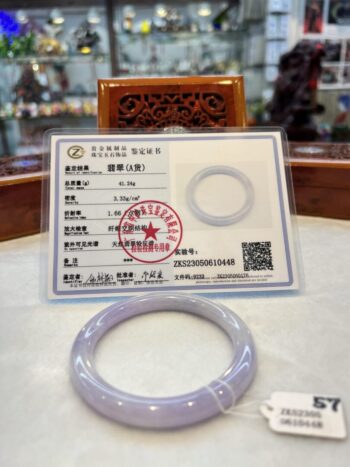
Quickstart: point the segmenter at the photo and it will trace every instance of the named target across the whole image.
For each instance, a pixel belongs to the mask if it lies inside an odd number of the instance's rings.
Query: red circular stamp
[[[144,200],[129,207],[125,212],[120,220],[118,232],[120,244],[126,253],[132,258],[143,263],[158,263],[163,261],[173,255],[181,242],[183,230],[181,220],[175,210],[168,205],[162,202],[154,200]]]

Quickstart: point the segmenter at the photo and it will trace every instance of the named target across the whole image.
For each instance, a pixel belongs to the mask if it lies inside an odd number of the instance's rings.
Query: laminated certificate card
[[[50,299],[122,295],[128,295],[155,290],[176,290],[202,292],[243,292],[298,289],[298,276],[283,148],[283,137],[280,131],[272,129],[267,131],[200,132],[135,134],[100,133],[96,130],[89,133],[52,133],[49,137],[50,165],[48,295]]]

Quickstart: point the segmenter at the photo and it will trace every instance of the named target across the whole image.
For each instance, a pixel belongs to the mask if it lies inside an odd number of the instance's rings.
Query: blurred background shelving
[[[292,49],[298,41],[305,39],[322,42],[326,50],[318,95],[325,108],[323,115],[317,117],[321,132],[329,139],[332,125],[340,117],[347,120],[350,106],[350,18],[338,20],[329,16],[335,9],[336,0],[293,2],[289,0],[244,0],[200,2],[170,1],[64,0],[56,0],[52,3],[42,0],[2,0],[0,6],[0,157],[41,152],[42,136],[46,129],[56,127],[96,127],[97,100],[96,86],[97,78],[143,76],[231,75],[244,73],[248,111],[251,124],[264,124],[267,119],[266,105],[272,96],[281,55]],[[309,17],[310,8],[317,4],[319,10],[316,19]]]

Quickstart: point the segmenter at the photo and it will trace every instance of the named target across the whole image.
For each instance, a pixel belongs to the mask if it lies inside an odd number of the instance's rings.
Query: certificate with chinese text
[[[150,134],[101,134],[92,130],[90,134],[52,134],[50,138],[51,167],[50,174],[48,284],[48,298],[63,298],[126,295],[150,291],[184,291],[200,293],[216,292],[294,290],[299,287],[281,132],[277,131],[251,131],[216,133]]]

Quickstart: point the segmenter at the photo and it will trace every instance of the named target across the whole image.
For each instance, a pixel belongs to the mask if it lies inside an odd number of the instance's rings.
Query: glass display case
[[[238,3],[234,6],[224,2],[213,2],[209,3],[192,3],[185,5],[180,4],[175,7],[167,4],[156,4],[149,6],[137,6],[125,5],[115,10],[114,24],[118,43],[118,57],[120,75],[152,75],[163,76],[178,75],[238,73],[241,69],[243,47],[242,43],[245,27],[239,15]]]
[[[121,76],[150,76],[154,75],[159,76],[218,74],[238,74],[242,68],[242,55],[243,47],[242,43],[243,33],[242,29],[237,31],[196,33],[187,32],[165,33],[151,33],[146,36],[135,34],[131,35],[123,33],[118,36],[119,46],[119,63]]]
[[[121,1],[117,3],[112,0],[80,1],[72,0],[67,8],[67,2],[58,0],[52,5],[41,8],[14,9],[18,3],[4,2],[9,6],[0,12],[0,157],[37,154],[41,153],[42,135],[46,129],[61,127],[95,127],[97,107],[97,79],[120,76],[231,75],[247,72],[246,87],[248,101],[260,98],[264,81],[259,79],[264,54],[263,26],[264,16],[264,2],[203,2],[163,4],[136,1],[132,4]],[[33,7],[41,2],[35,1]]]
[[[12,10],[0,11],[0,156],[17,156],[42,153],[42,136],[46,129],[62,127],[95,127],[97,111],[96,83],[98,78],[108,77],[111,73],[110,57],[105,10],[101,8],[88,9],[80,8]]]
[[[218,1],[189,3],[179,2],[175,6],[170,4],[132,5],[121,2],[119,8],[115,10],[114,24],[118,47],[117,57],[119,76],[147,76],[230,75],[245,73],[246,79],[246,94],[248,101],[260,99],[265,81],[262,68],[265,51],[264,31],[265,9],[265,1],[254,1],[244,1],[222,2]]]

